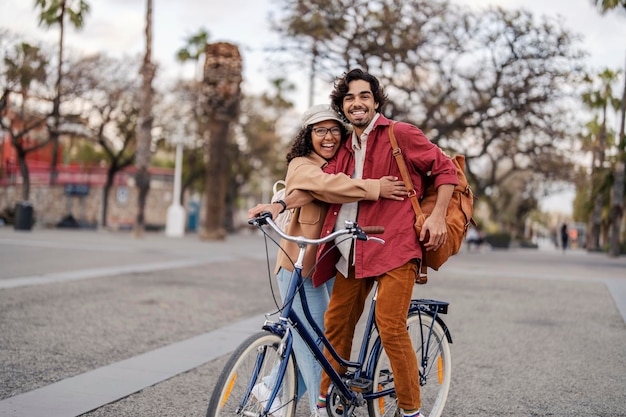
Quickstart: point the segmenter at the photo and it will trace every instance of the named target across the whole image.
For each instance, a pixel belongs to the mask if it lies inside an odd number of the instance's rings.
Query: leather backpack
[[[452,256],[459,252],[470,224],[476,225],[472,217],[473,211],[474,196],[464,172],[465,168],[465,156],[456,154],[452,159],[457,171],[458,184],[454,190],[447,209],[446,217],[447,235],[446,240],[442,247],[435,251],[427,251],[422,247],[423,258],[416,279],[416,283],[424,285],[427,281],[427,267],[437,270]],[[389,130],[389,135],[393,153],[401,173],[405,185],[409,192],[409,197],[416,215],[414,225],[418,239],[425,219],[431,214],[436,202],[437,192],[433,183],[427,184],[423,196],[419,201],[401,151],[398,145],[393,129],[396,122],[392,121]]]

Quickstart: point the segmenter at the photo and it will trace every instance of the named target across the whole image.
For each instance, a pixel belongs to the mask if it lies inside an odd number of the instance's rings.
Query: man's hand
[[[447,238],[447,230],[445,218],[450,200],[455,187],[449,184],[442,184],[437,189],[437,199],[433,211],[423,224],[419,238],[420,242],[424,242],[428,235],[428,240],[424,244],[424,249],[436,251],[444,244]]]
[[[393,176],[386,176],[380,178],[380,198],[384,198],[396,200],[401,201],[406,197],[408,192],[405,186],[403,181],[399,181],[397,177]]]
[[[424,222],[421,230],[420,239],[423,243],[427,236],[429,240],[424,243],[424,248],[429,251],[436,251],[445,243],[447,236],[447,230],[445,221],[445,217],[435,216],[430,215]]]

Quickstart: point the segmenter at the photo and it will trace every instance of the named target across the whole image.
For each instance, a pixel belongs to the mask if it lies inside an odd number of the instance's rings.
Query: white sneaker
[[[271,394],[271,390],[263,383],[259,383],[253,387],[251,392],[254,397],[258,400],[263,407],[266,407],[269,398]],[[270,409],[270,414],[274,417],[283,417],[282,404],[278,395],[274,400]]]
[[[328,417],[328,413],[326,409],[327,408],[318,408],[320,407],[316,408],[314,413],[313,413],[311,417]]]

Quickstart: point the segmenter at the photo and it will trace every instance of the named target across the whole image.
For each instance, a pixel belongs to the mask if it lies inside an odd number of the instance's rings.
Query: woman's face
[[[314,124],[313,126],[311,134],[312,143],[314,151],[324,159],[329,160],[333,158],[339,148],[341,141],[341,130],[337,121],[331,120],[327,120]]]

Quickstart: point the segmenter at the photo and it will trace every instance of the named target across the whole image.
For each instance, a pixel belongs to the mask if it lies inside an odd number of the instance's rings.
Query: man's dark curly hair
[[[375,110],[380,113],[382,108],[387,102],[388,98],[383,88],[376,77],[360,69],[352,69],[341,77],[336,79],[334,85],[334,89],[330,96],[333,109],[347,121],[347,119],[343,111],[343,101],[349,90],[349,83],[356,80],[363,80],[369,83],[374,97],[374,101],[379,104],[378,108]]]
[[[308,156],[313,150],[312,137],[313,125],[311,124],[300,130],[295,138],[291,148],[286,157],[287,165],[294,158],[302,156]],[[348,138],[350,133],[344,125],[340,123],[339,126],[341,130],[341,144]]]

